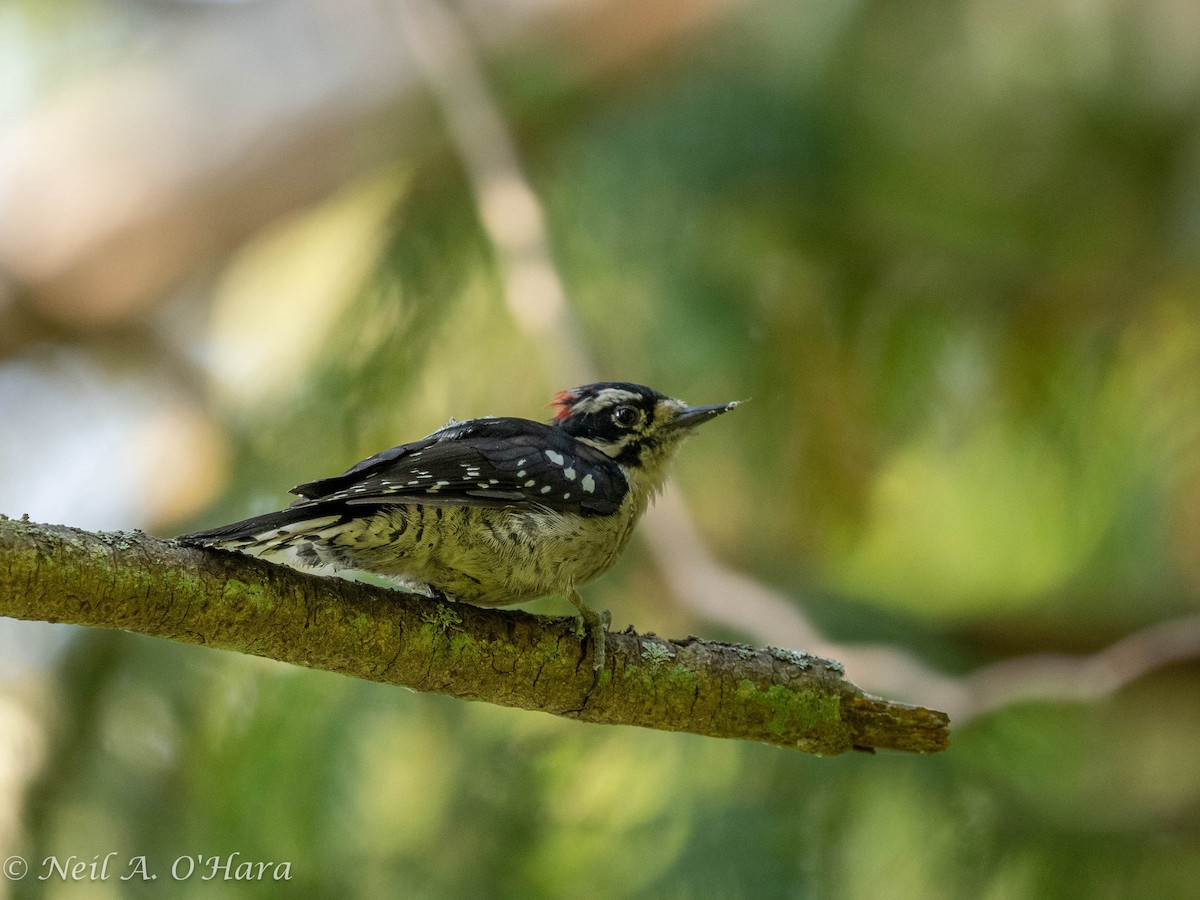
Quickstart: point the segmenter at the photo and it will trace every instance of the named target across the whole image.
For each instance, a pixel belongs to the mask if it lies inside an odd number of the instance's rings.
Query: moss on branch
[[[587,722],[630,725],[760,741],[826,755],[857,749],[886,748],[928,753],[946,748],[949,722],[944,713],[870,697],[844,679],[839,664],[780,648],[757,649],[696,639],[672,640],[629,632],[609,634],[607,663],[596,679],[573,620],[443,602],[343,580],[315,577],[236,554],[187,548],[137,532],[93,533],[73,528],[0,518],[0,616],[116,628],[172,640],[221,648],[415,689],[544,712]]]

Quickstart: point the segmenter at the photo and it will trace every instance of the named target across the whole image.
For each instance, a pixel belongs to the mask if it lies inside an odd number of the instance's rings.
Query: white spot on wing
[[[595,481],[592,475],[589,473],[582,478],[580,484],[585,493],[594,493],[595,489]]]
[[[576,470],[572,467],[568,467],[564,469],[563,474],[567,479],[573,481],[576,476]]]
[[[553,463],[560,466],[564,465],[565,460],[562,454],[552,450],[545,450],[544,455]]]
[[[546,485],[541,488],[540,493],[544,494],[549,493],[552,489],[550,485]]]

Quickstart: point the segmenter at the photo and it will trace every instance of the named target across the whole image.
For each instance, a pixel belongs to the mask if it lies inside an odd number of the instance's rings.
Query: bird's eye
[[[620,426],[626,428],[631,427],[639,421],[640,417],[640,411],[635,407],[627,405],[617,406],[612,415],[613,421]]]

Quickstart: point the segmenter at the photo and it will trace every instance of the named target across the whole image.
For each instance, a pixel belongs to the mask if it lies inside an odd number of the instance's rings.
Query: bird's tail
[[[175,540],[184,545],[232,550],[259,557],[273,557],[312,543],[326,543],[346,526],[345,516],[302,507],[295,507],[252,517],[213,529],[181,535]]]

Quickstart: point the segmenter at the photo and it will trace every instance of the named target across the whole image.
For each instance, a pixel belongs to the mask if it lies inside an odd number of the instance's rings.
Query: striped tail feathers
[[[317,510],[310,508],[292,508],[263,514],[213,529],[181,535],[175,540],[184,545],[236,550],[256,555],[275,549],[281,549],[301,539],[323,538],[344,523],[343,515],[335,513],[322,514]]]

